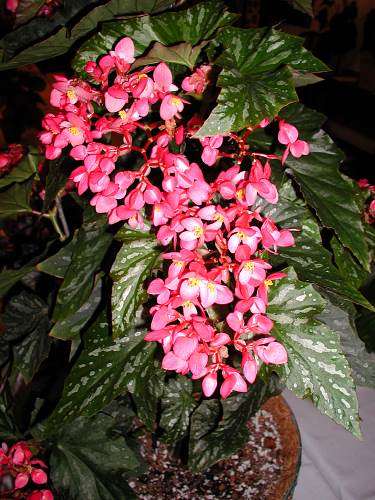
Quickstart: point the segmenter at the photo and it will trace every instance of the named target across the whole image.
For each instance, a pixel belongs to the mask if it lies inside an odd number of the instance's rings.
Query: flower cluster
[[[44,469],[47,469],[46,464],[42,461],[33,457],[33,453],[26,442],[21,441],[8,448],[7,443],[3,443],[0,449],[0,496],[4,494],[13,494],[18,498],[24,498],[28,500],[53,500],[53,495],[51,491],[47,489],[36,490],[29,492],[20,491],[30,484],[39,485],[45,485],[49,479]]]
[[[135,61],[133,41],[126,37],[97,62],[88,62],[85,69],[93,83],[57,76],[51,95],[51,103],[60,110],[58,114],[46,114],[40,139],[46,147],[46,158],[57,159],[68,146],[71,157],[81,163],[70,175],[80,193],[92,192],[91,204],[98,213],[107,213],[110,224],[125,220],[133,228],[143,228],[144,216],[149,218],[162,245],[173,245],[173,251],[164,254],[165,261],[169,263],[165,279],[158,278],[149,283],[148,294],[156,296],[157,304],[151,309],[152,321],[146,340],[161,342],[165,353],[163,367],[201,380],[205,396],[212,395],[218,384],[218,373],[223,381],[220,390],[222,397],[226,397],[233,391],[247,391],[247,382],[253,383],[261,363],[283,364],[287,362],[286,350],[271,334],[274,322],[266,315],[269,288],[274,281],[283,278],[283,273],[272,273],[267,257],[279,248],[294,245],[291,230],[279,230],[272,219],[261,215],[260,204],[265,203],[277,204],[278,200],[277,188],[271,181],[270,159],[284,162],[289,153],[296,157],[309,153],[309,145],[298,138],[298,131],[294,126],[280,119],[278,139],[287,148],[282,156],[251,151],[247,141],[254,128],[249,128],[239,135],[234,133],[194,139],[201,122],[196,115],[185,121],[182,114],[190,96],[204,93],[210,82],[211,66],[201,66],[182,81],[183,96],[179,95],[170,70],[164,62],[138,70],[132,69]],[[218,161],[227,166],[209,183],[197,161],[190,161],[185,152],[195,152],[198,146],[203,165],[209,166],[211,180]],[[257,126],[266,128],[271,121],[266,118]],[[238,353],[233,365],[229,362],[231,353]]]
[[[18,144],[10,144],[6,151],[0,151],[0,177],[1,177],[9,173],[14,165],[16,165],[22,158],[24,154],[24,149],[22,145]]]

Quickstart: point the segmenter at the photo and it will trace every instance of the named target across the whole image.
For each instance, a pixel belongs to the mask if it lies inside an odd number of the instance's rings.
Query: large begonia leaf
[[[323,322],[330,328],[339,334],[342,347],[352,369],[353,377],[355,381],[358,385],[375,387],[375,353],[371,353],[367,352],[364,342],[359,338],[354,322],[354,315],[333,304],[331,301],[327,300],[326,306],[323,312],[319,315],[319,319]]]
[[[284,345],[288,353],[288,363],[274,368],[288,388],[296,395],[302,398],[309,397],[320,411],[342,425],[356,436],[360,437],[358,406],[357,398],[349,364],[342,351],[338,334],[316,319],[317,315],[324,311],[325,301],[311,285],[298,281],[294,271],[289,271],[289,277],[279,281],[270,288],[270,301],[267,313],[274,323],[271,334]]]
[[[102,282],[99,278],[86,302],[75,312],[71,315],[59,321],[54,325],[49,334],[52,337],[64,340],[70,340],[77,337],[82,329],[93,315],[101,302],[102,294]]]
[[[10,69],[27,64],[34,63],[61,55],[68,51],[75,42],[97,28],[98,23],[115,19],[116,16],[159,11],[171,6],[170,2],[163,0],[152,1],[148,0],[112,0],[103,5],[97,5],[87,14],[71,27],[65,26],[69,21],[87,7],[88,0],[71,2],[62,13],[49,22],[42,19],[35,19],[26,25],[21,27],[9,36],[5,37],[2,41],[3,52],[5,57],[0,65],[0,71]],[[15,55],[20,46],[25,49]]]
[[[188,378],[178,375],[176,379],[170,379],[164,390],[162,401],[162,411],[160,421],[160,426],[165,432],[162,437],[165,442],[172,444],[181,439],[187,434],[191,414],[196,407],[197,403],[192,394],[193,390],[193,384]]]
[[[203,400],[193,414],[191,420],[189,451],[189,466],[194,470],[201,470],[210,466],[219,460],[229,457],[244,445],[250,436],[246,424],[251,417],[269,397],[277,392],[276,388],[271,381],[268,385],[259,378],[254,385],[249,386],[247,393],[235,393],[226,400],[222,400],[221,404],[216,400]]]
[[[158,265],[161,250],[154,235],[144,232],[124,229],[115,236],[124,242],[116,257],[116,259],[111,269],[111,276],[113,280],[112,297],[112,320],[113,336],[116,338],[121,337],[127,334],[127,330],[135,324],[140,305],[146,300],[148,296],[144,284],[145,280],[149,278],[153,269]]]
[[[37,264],[36,268],[37,270],[56,277],[59,278],[64,278],[65,275],[71,263],[74,248],[77,242],[77,235],[78,231],[76,231],[72,239],[59,250],[56,254],[52,255],[43,261]]]
[[[5,329],[3,336],[5,341],[13,342],[13,370],[18,373],[21,373],[26,382],[30,382],[43,360],[48,356],[50,348],[50,341],[48,334],[50,322],[48,316],[48,307],[46,303],[34,293],[24,291],[10,299],[3,316],[3,321]]]
[[[139,460],[121,435],[113,433],[113,429],[115,422],[112,416],[104,414],[99,414],[92,418],[77,418],[73,424],[59,429],[56,435],[48,435],[49,440],[53,442],[50,460],[51,470],[51,479],[60,498],[100,500],[126,500],[136,497],[128,485],[124,473],[130,474],[139,467]]]
[[[350,281],[346,273],[342,273],[334,265],[332,261],[333,256],[322,244],[318,225],[313,219],[302,200],[298,200],[290,182],[284,182],[279,191],[279,202],[275,205],[267,204],[263,202],[258,205],[264,215],[271,217],[280,227],[300,230],[294,234],[295,240],[295,246],[278,248],[278,254],[272,257],[274,263],[280,264],[285,263],[294,268],[300,279],[316,284],[337,294],[348,301],[352,301],[369,309],[373,309],[367,299],[357,290],[357,286]]]
[[[351,250],[365,268],[369,270],[369,255],[359,208],[353,197],[353,191],[350,183],[340,174],[338,167],[344,156],[328,136],[321,130],[309,140],[310,146],[310,155],[297,159],[290,155],[287,160],[287,164],[299,186],[307,203],[314,208],[321,222],[325,226],[333,229],[343,245]]]
[[[286,105],[298,99],[294,86],[291,72],[286,66],[302,72],[326,71],[327,67],[310,53],[302,47],[303,39],[272,29],[263,28],[253,29],[227,28],[218,35],[217,39],[223,46],[225,52],[214,62],[224,68],[218,80],[218,86],[222,88],[216,106],[195,136],[202,137],[238,130],[258,124],[264,118],[272,118]]]
[[[194,46],[203,40],[208,40],[218,28],[230,24],[237,16],[224,11],[224,5],[221,1],[209,0],[198,4],[188,9],[175,12],[169,12],[156,16],[143,16],[104,24],[100,31],[81,46],[73,62],[74,69],[79,73],[83,71],[86,63],[90,60],[94,60],[111,50],[116,41],[125,36],[131,37],[134,41],[137,55],[141,54],[149,47],[152,42],[157,42],[167,45],[174,45],[180,42],[189,43]]]
[[[56,301],[53,317],[54,321],[61,321],[79,310],[87,300],[91,293],[94,283],[94,275],[100,264],[112,240],[112,236],[106,232],[106,225],[103,220],[93,217],[92,219],[85,221],[79,230],[77,236],[77,240],[73,248],[70,264],[64,276],[64,280],[59,290]]]
[[[6,189],[0,191],[0,219],[8,217],[13,216],[32,211],[29,201],[31,193],[31,184],[30,179],[26,181],[21,183],[16,183],[12,185]]]
[[[136,382],[147,384],[147,368],[153,361],[154,344],[143,342],[145,332],[140,330],[131,330],[123,337],[114,341],[111,339],[108,324],[105,318],[101,315],[97,321],[84,335],[84,348],[74,365],[65,382],[63,393],[57,407],[46,422],[47,428],[52,429],[79,416],[92,416],[118,396],[129,391],[133,392]]]

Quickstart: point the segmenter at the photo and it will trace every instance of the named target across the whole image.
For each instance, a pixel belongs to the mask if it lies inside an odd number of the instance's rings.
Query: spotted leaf
[[[288,363],[275,369],[290,390],[302,398],[309,397],[320,411],[342,425],[356,436],[360,437],[360,433],[357,398],[349,364],[342,351],[339,335],[317,320],[316,316],[324,310],[325,301],[312,286],[297,280],[295,273],[292,269],[287,278],[275,283],[270,289],[270,302],[268,310],[269,317],[275,322],[272,333],[285,347],[288,353]]]

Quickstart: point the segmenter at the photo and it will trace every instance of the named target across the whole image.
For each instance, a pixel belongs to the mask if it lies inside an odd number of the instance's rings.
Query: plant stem
[[[48,217],[57,233],[58,233],[60,241],[64,241],[67,237],[63,230],[61,228],[58,222],[56,214],[56,209],[52,209],[48,214],[45,215]]]
[[[58,214],[64,230],[65,238],[67,238],[70,236],[70,232],[69,227],[66,220],[62,205],[61,200],[59,196],[57,196],[56,199],[56,205]]]

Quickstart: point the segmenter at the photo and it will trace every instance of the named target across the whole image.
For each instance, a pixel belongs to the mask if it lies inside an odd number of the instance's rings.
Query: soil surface
[[[149,465],[149,471],[136,480],[132,480],[130,484],[139,498],[145,500],[206,500],[223,499],[280,500],[286,497],[294,481],[299,459],[300,445],[298,431],[286,403],[280,398],[274,398],[249,421],[250,439],[244,448],[229,458],[218,463],[201,473],[193,473],[172,460],[166,446],[159,442],[154,449],[150,436],[143,436],[141,443],[141,453]]]

